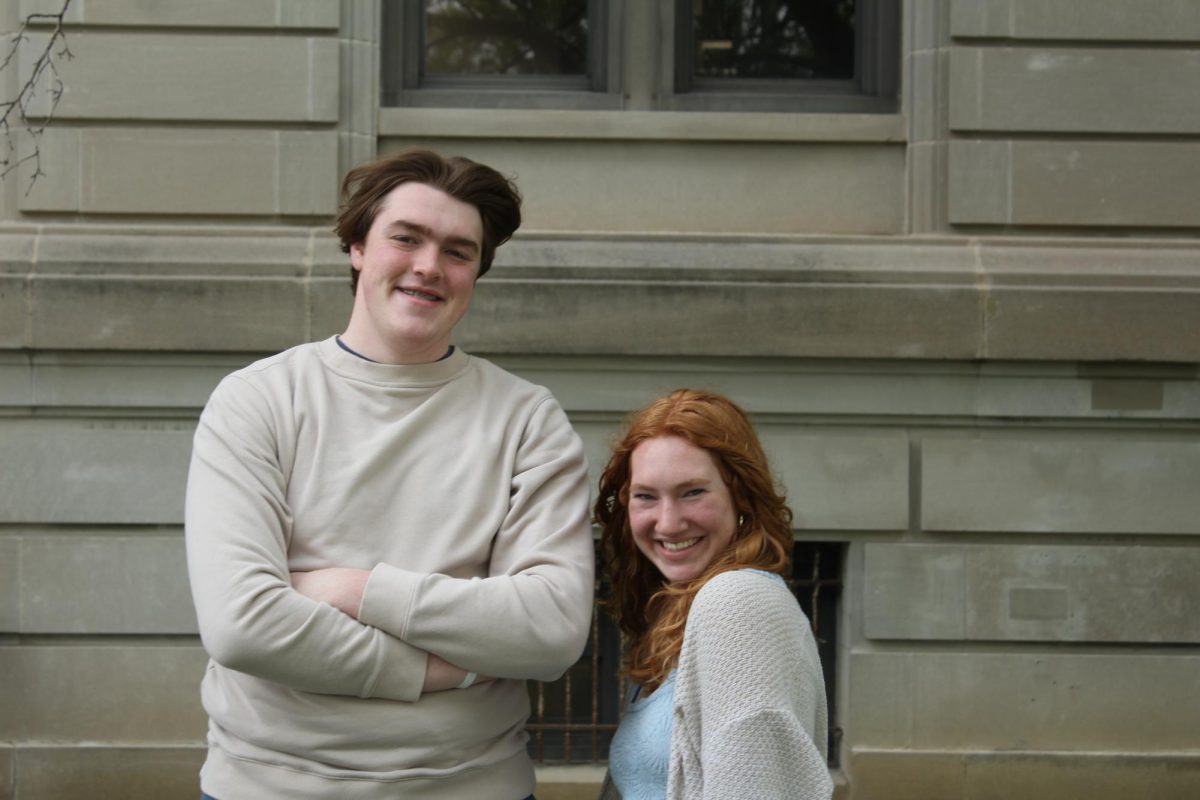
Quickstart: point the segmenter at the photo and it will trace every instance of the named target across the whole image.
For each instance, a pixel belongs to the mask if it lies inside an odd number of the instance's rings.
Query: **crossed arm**
[[[304,572],[290,572],[292,588],[297,592],[319,603],[326,603],[357,621],[370,570],[334,567]],[[428,652],[422,692],[429,693],[458,688],[468,675],[468,671]],[[495,680],[491,676],[478,675],[472,683],[481,683]]]
[[[226,383],[217,388],[198,425],[189,477],[186,515],[188,566],[202,639],[213,660],[224,666],[308,692],[415,701],[422,693],[458,687],[468,670],[504,678],[555,678],[579,656],[590,616],[591,543],[586,524],[586,487],[581,446],[555,403],[530,422],[529,443],[513,478],[511,510],[493,545],[490,577],[477,580],[411,572],[383,563],[370,570],[339,568],[291,574],[287,557],[292,521],[279,448],[294,435],[255,388]],[[578,505],[578,519],[545,508],[565,501]]]
[[[462,580],[441,574],[416,572],[382,562],[370,570],[332,568],[291,576],[297,590],[433,655],[429,669],[430,686],[457,685],[468,671],[502,678],[554,680],[576,660],[583,648],[592,616],[593,550],[586,509],[587,483],[582,444],[557,404],[548,396],[534,408],[527,421],[505,488],[507,513],[490,539],[489,576]]]

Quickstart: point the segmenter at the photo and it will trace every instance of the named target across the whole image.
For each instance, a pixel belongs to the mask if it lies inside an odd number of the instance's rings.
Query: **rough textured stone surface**
[[[179,356],[150,353],[140,353],[115,360],[102,355],[93,360],[74,356],[41,356],[32,369],[36,388],[34,401],[38,406],[61,407],[84,407],[118,409],[172,408],[196,411],[202,407],[221,377],[251,362],[252,356],[234,357]]]
[[[316,340],[344,332],[347,326],[354,300],[350,289],[349,268],[347,263],[344,276],[315,278],[308,284],[308,293],[310,309],[308,339]]]
[[[197,628],[188,583],[182,533],[171,536],[113,536],[99,537],[27,535],[21,539],[21,633],[142,634],[196,634]]]
[[[1190,100],[1200,93],[1200,60],[1193,51],[1165,50],[990,48],[952,48],[950,66],[949,126],[956,131],[1036,131],[1040,132],[1185,134],[1200,131],[1200,108]],[[1157,87],[1152,93],[1145,90],[1148,84]]]
[[[326,231],[318,229],[257,226],[144,226],[96,225],[71,229],[62,227],[0,235],[0,241],[10,245],[13,250],[36,249],[36,258],[15,253],[4,262],[36,275],[187,277],[211,276],[227,278],[270,277],[303,277],[309,273],[317,239],[331,239]]]
[[[331,131],[269,131],[245,129],[200,129],[72,128],[60,125],[47,129],[41,140],[44,159],[55,162],[55,170],[40,178],[29,192],[20,196],[20,209],[24,212],[77,212],[107,214],[286,215],[327,215],[336,209],[337,163],[337,134]],[[21,180],[30,178],[27,164]]]
[[[946,177],[947,143],[919,143],[910,146],[909,153],[911,167],[909,188],[910,222],[914,233],[926,233],[944,229],[946,213]]]
[[[20,612],[20,540],[14,537],[0,537],[0,632],[13,632],[19,630]]]
[[[683,299],[676,286],[649,281],[610,283],[600,281],[568,285],[527,281],[496,282],[476,294],[473,309],[456,334],[466,349],[524,353],[554,341],[557,352],[594,353],[606,339],[624,355],[677,355],[702,352],[713,356],[790,354],[800,347],[817,357],[850,356],[864,337],[872,340],[890,357],[929,357],[972,358],[979,353],[976,299],[966,287],[941,287],[925,293],[894,286],[858,287],[807,284],[785,280],[774,282],[710,282],[693,284]],[[569,328],[562,325],[564,319],[573,320]]]
[[[1092,408],[1099,411],[1106,410],[1124,410],[1128,411],[1149,410],[1159,410],[1163,408],[1165,387],[1163,381],[1143,380],[1094,380],[1092,384]]]
[[[515,176],[526,199],[524,210],[527,229],[553,231],[876,234],[901,233],[904,178],[904,148],[894,145],[816,144],[804,147],[777,143],[733,144],[721,142],[589,141],[538,141],[533,148],[526,143],[495,140],[384,139],[380,143],[380,152],[390,152],[404,145],[420,145],[465,155]],[[735,204],[721,199],[739,197]]]
[[[32,370],[27,357],[23,354],[0,351],[0,407],[7,406],[29,406],[33,401]]]
[[[952,752],[921,752],[858,748],[851,750],[846,768],[849,774],[852,800],[965,800],[963,789],[965,768],[963,755]]]
[[[27,281],[25,276],[13,275],[0,275],[0,347],[13,348],[28,346],[27,330],[27,302],[26,293]]]
[[[969,37],[1095,41],[1191,42],[1200,37],[1200,19],[1191,0],[1140,0],[1136,4],[1123,0],[989,0],[985,3],[974,0],[950,0],[951,33],[956,37]]]
[[[14,778],[14,748],[7,746],[0,746],[0,800],[11,800],[15,797]]]
[[[272,122],[336,122],[338,113],[338,42],[331,38],[160,33],[113,33],[74,30],[67,40],[75,58],[60,65],[64,91],[55,113],[59,118],[119,120],[174,120]],[[30,40],[35,47],[22,48],[22,76],[31,73],[31,61],[43,43],[40,35]],[[39,92],[29,110],[32,115],[49,112],[50,94]]]
[[[536,767],[536,797],[546,800],[592,800],[599,795],[605,772],[604,766],[594,765],[566,766],[549,765]]]
[[[1166,547],[990,545],[865,544],[864,633],[873,639],[1152,643],[1200,644],[1200,597],[1191,589],[1200,570],[1200,551],[1186,547]]]
[[[435,137],[451,139],[591,140],[701,142],[892,143],[904,142],[904,118],[896,114],[858,113],[818,113],[788,114],[748,111],[739,113],[694,111],[685,112],[633,110],[627,105],[623,111],[599,110],[513,109],[489,109],[484,115],[470,109],[429,107],[379,108],[380,134],[397,142]],[[460,146],[448,143],[442,149]]]
[[[1181,243],[1072,240],[989,239],[971,242],[926,238],[887,243],[868,238],[736,237],[695,240],[656,236],[562,237],[544,235],[524,237],[502,248],[495,268],[481,280],[472,311],[456,334],[459,344],[477,353],[868,358],[1200,361],[1200,340],[1191,335],[1200,306],[1200,275],[1192,249]],[[0,326],[12,330],[12,346],[69,349],[271,352],[343,330],[350,311],[346,258],[325,230],[217,229],[138,235],[101,226],[71,232],[60,227],[0,236],[0,276],[0,301],[12,309]],[[23,248],[36,248],[36,262]]]
[[[33,340],[39,348],[66,349],[129,349],[213,351],[247,349],[281,350],[307,338],[306,292],[304,284],[297,280],[207,277],[202,279],[170,278],[153,279],[128,277],[85,280],[64,276],[43,276],[34,281]]]
[[[1087,652],[1056,649],[989,651],[985,650],[854,652],[849,653],[849,704],[844,717],[850,747],[937,750],[1054,751],[1069,742],[1073,750],[1118,753],[1176,752],[1189,749],[1200,720],[1200,710],[1182,701],[1200,692],[1200,657],[1151,648],[1103,652]]]
[[[202,3],[185,0],[155,0],[151,5],[141,0],[104,0],[104,2],[72,3],[68,8],[64,21],[92,26],[153,27],[166,26],[220,28],[314,28],[337,29],[339,21],[339,4],[321,0],[208,0]],[[20,13],[22,17],[32,13],[58,13],[62,5],[61,0],[20,0]]]
[[[852,800],[1009,800],[1015,797],[1031,800],[1122,800],[1151,793],[1156,797],[1186,798],[1200,793],[1200,759],[1191,754],[1161,755],[1130,753],[1049,752],[911,751],[862,748],[851,752],[849,765]]]
[[[1029,141],[982,141],[958,140],[949,143],[949,222],[956,224],[986,224],[1054,226],[1194,227],[1198,221],[1194,210],[1200,203],[1200,145],[1189,142]]]
[[[152,746],[130,747],[57,747],[21,747],[16,751],[15,760],[18,768],[17,793],[18,800],[89,800],[108,797],[135,800],[192,800],[199,795],[199,771],[206,754],[205,747],[160,747]]]
[[[178,524],[182,522],[184,488],[194,426],[190,423],[141,421],[87,421],[33,424],[23,420],[0,420],[0,462],[5,464],[8,477],[0,486],[0,522],[112,524]]]
[[[759,433],[771,461],[772,472],[783,484],[795,516],[794,527],[798,530],[902,530],[908,527],[908,439],[900,432],[856,435],[838,432],[827,435],[805,435],[781,425],[759,425]]]
[[[208,659],[199,645],[136,644],[116,639],[104,645],[0,645],[0,673],[8,677],[0,685],[0,739],[48,744],[53,743],[100,742],[114,744],[194,745],[203,743],[208,723],[200,704],[199,685]]]
[[[922,445],[922,524],[925,530],[1141,534],[1200,534],[1200,494],[1194,490],[1200,483],[1200,441],[1147,439],[1016,438],[927,438]]]
[[[1176,351],[1182,360],[1200,361],[1200,337],[1195,336],[1195,320],[1200,318],[1200,290],[1185,285],[1174,287],[1149,288],[1141,293],[1066,287],[1048,287],[1039,292],[999,287],[990,291],[985,301],[988,311],[986,323],[987,356],[991,358],[1051,358],[1063,340],[1073,342],[1073,357],[1082,360],[1141,361],[1142,354],[1164,348]]]

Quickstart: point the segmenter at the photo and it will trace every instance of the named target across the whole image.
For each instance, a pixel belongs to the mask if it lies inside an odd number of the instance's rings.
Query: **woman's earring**
[[[739,529],[743,526],[745,518],[744,515],[739,515],[737,525]]]

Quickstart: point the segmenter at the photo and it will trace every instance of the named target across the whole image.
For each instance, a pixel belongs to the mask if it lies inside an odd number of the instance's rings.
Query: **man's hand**
[[[357,620],[366,584],[370,571],[366,570],[347,568],[328,568],[304,572],[291,572],[290,577],[293,588],[299,593],[319,602],[325,602]]]
[[[422,690],[427,693],[442,691],[458,688],[468,672],[431,653],[428,657],[425,680]],[[479,675],[471,685],[493,681],[493,677]]]

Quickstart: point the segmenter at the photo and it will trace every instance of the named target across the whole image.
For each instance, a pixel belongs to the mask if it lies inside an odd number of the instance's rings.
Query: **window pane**
[[[855,0],[689,0],[692,4],[695,56],[695,77],[704,78],[854,79]]]
[[[587,71],[588,0],[427,0],[425,7],[425,74],[488,75],[585,75]]]

